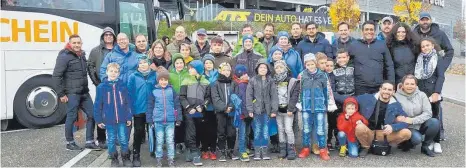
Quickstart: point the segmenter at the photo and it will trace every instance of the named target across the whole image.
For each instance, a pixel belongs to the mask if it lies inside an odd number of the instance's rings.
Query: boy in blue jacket
[[[151,110],[147,108],[147,99],[151,92],[153,87],[156,83],[156,72],[152,70],[149,66],[151,63],[146,55],[141,55],[138,59],[138,67],[137,71],[130,75],[128,79],[127,87],[129,92],[129,95],[134,102],[132,108],[134,120],[133,149],[133,167],[141,167],[140,154],[140,150],[143,139],[145,139],[145,130],[146,112]]]
[[[250,159],[249,160],[249,155],[246,149],[249,143],[249,137],[251,130],[252,117],[250,119],[249,114],[246,108],[246,91],[248,84],[249,81],[248,70],[246,66],[241,64],[237,64],[235,67],[235,73],[233,77],[234,82],[238,85],[238,89],[236,93],[235,94],[239,95],[242,101],[241,106],[242,111],[241,120],[238,131],[238,151],[240,155],[239,159],[244,162],[248,162]]]
[[[182,120],[181,107],[178,96],[172,87],[168,82],[169,76],[168,71],[163,68],[158,72],[157,78],[158,84],[154,88],[150,94],[148,98],[148,110],[146,116],[146,120],[150,125],[151,129],[155,128],[156,142],[155,154],[156,156],[156,162],[157,167],[162,167],[163,150],[164,140],[168,152],[167,157],[169,166],[174,167],[175,146],[174,141],[174,133],[175,125],[180,125]]]
[[[108,152],[111,159],[111,167],[115,167],[119,166],[118,153],[116,150],[115,140],[117,137],[120,144],[121,154],[122,160],[125,167],[130,167],[132,165],[128,148],[128,131],[127,126],[131,126],[132,114],[131,107],[132,107],[125,84],[126,83],[119,79],[120,67],[117,63],[108,63],[106,70],[106,74],[107,76],[102,83],[97,86],[97,90],[94,107],[94,112],[95,120],[99,127],[106,129],[107,135]]]

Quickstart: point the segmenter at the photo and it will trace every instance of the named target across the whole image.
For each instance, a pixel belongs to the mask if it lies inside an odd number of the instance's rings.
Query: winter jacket
[[[304,69],[303,62],[301,59],[301,57],[298,52],[294,49],[293,48],[289,48],[286,52],[278,45],[275,45],[270,51],[268,58],[269,63],[272,63],[273,61],[272,56],[273,58],[273,54],[277,49],[283,51],[283,55],[282,57],[283,59],[286,63],[291,72],[293,78],[297,78],[297,77],[302,70]]]
[[[166,61],[165,58],[161,57],[163,58],[160,59],[154,56],[151,60],[152,62],[153,63],[159,66],[161,66],[168,70],[168,68],[169,70],[172,63],[172,61]]]
[[[349,66],[341,67],[337,65],[332,74],[333,74],[334,78],[329,78],[331,79],[333,94],[334,92],[335,101],[341,104],[342,104],[345,99],[345,96],[349,96],[353,95],[355,90],[354,81],[354,67]]]
[[[204,75],[209,82],[210,87],[212,88],[215,84],[219,75],[219,74],[217,69],[213,69],[213,70],[208,72],[206,71],[205,70]],[[214,107],[212,103],[212,101],[208,101],[211,103],[207,104],[206,111],[209,112],[214,112]],[[209,75],[205,74],[208,73],[209,73]]]
[[[260,39],[254,38],[253,49],[255,51],[261,54],[257,54],[263,57],[267,57],[267,54],[265,48],[259,40]],[[244,49],[242,45],[242,39],[240,38],[237,43],[233,50],[232,55],[233,56],[235,57],[239,55],[238,54],[243,52]]]
[[[201,48],[199,44],[198,41],[195,41],[195,45],[200,55],[200,58],[203,58],[205,54],[209,53],[211,48],[211,47],[208,41],[206,41],[204,46],[201,50]]]
[[[120,65],[120,74],[119,79],[126,83],[128,79],[128,77],[136,71],[138,66],[138,58],[136,53],[134,52],[132,47],[129,47],[129,49],[127,53],[125,53],[121,50],[119,46],[115,46],[111,52],[106,55],[102,64],[100,68],[100,78],[102,79],[108,76],[106,75],[107,65],[110,63],[116,63]]]
[[[146,114],[146,120],[148,123],[159,122],[164,122],[162,123],[180,121],[182,120],[182,112],[180,103],[179,98],[173,88],[169,85],[164,88],[157,84],[148,96],[148,109],[150,109]]]
[[[301,60],[305,60],[303,58],[305,54],[311,53],[315,54],[318,52],[326,53],[327,57],[334,58],[332,50],[332,47],[327,39],[325,39],[325,35],[322,33],[320,32],[319,31],[314,40],[315,41],[310,41],[309,36],[307,36],[297,45],[298,51],[301,57]]]
[[[71,47],[68,43],[65,48],[60,51],[57,57],[55,66],[53,72],[52,79],[56,87],[56,91],[59,98],[69,94],[85,94],[89,92],[87,74],[87,67],[86,58],[83,50],[79,55],[72,51]]]
[[[186,43],[190,44],[191,48],[191,51],[189,55],[193,57],[195,59],[200,59],[200,54],[196,47],[188,37],[186,37],[184,41],[180,42],[178,42],[175,40],[167,46],[167,51],[173,56],[174,56],[174,54],[179,53],[180,47],[180,46],[182,43]],[[174,59],[172,56],[172,60],[174,60]]]
[[[234,68],[237,64],[241,64],[247,67],[247,73],[249,77],[252,77],[256,75],[255,68],[256,65],[258,61],[262,58],[263,58],[259,53],[254,50],[250,50],[252,51],[243,51],[234,57],[232,68],[233,66]]]
[[[132,108],[133,114],[135,115],[148,112],[148,111],[152,110],[147,107],[147,103],[148,99],[147,99],[156,83],[157,83],[156,78],[156,73],[155,71],[151,71],[147,76],[144,76],[141,72],[137,71],[136,72],[130,75],[128,81],[127,86],[129,94],[129,95],[133,101]]]
[[[352,42],[356,40],[356,39],[350,36],[348,40],[349,41],[343,42],[342,42],[340,38],[336,39],[332,42],[332,46],[333,58],[331,59],[336,59],[336,58],[338,54],[338,50],[342,48],[346,49],[347,50],[349,46]]]
[[[181,84],[183,80],[184,79],[189,76],[188,72],[189,71],[185,68],[179,72],[178,73],[174,67],[171,67],[169,71],[169,82],[172,86],[176,93],[180,93]]]
[[[357,126],[356,122],[360,120],[363,124],[367,126],[369,124],[367,119],[362,116],[359,112],[358,105],[358,103],[354,97],[349,97],[344,101],[343,108],[343,112],[338,116],[337,121],[337,127],[339,131],[343,131],[346,135],[349,142],[353,142],[351,143],[357,142],[355,134],[356,126]],[[346,112],[344,106],[345,108],[348,102],[355,104],[355,108],[356,112],[347,119],[345,117]]]
[[[238,79],[235,75],[234,77],[234,81],[238,86],[238,90],[234,93],[236,94],[240,97],[242,101],[241,106],[242,118],[245,118],[249,116],[248,113],[248,111],[246,107],[246,92],[249,80],[244,80]]]
[[[298,43],[302,41],[304,36],[301,35],[300,37],[296,39],[292,37],[289,38],[290,43],[295,50],[297,49],[297,45],[300,44]]]
[[[278,42],[278,38],[276,36],[272,36],[272,37],[269,42],[268,44],[265,40],[265,37],[259,39],[259,41],[264,47],[266,51],[266,56],[268,56],[270,54],[271,48],[277,44]]]
[[[205,106],[209,103],[211,95],[211,90],[209,85],[209,81],[206,79],[204,75],[202,75],[198,78],[194,77],[196,76],[189,75],[184,78],[181,84],[180,95],[180,101],[185,113],[188,117],[199,118],[199,117],[203,117],[202,113],[198,112],[197,112],[193,114],[189,114],[189,111],[191,111],[191,109],[196,109],[198,106],[204,109],[202,112],[205,112],[204,105]]]
[[[443,73],[447,70],[452,61],[454,53],[454,50],[447,35],[446,35],[444,31],[440,30],[439,25],[435,23],[432,23],[431,26],[430,31],[425,34],[421,32],[420,26],[418,25],[414,28],[414,32],[418,34],[421,38],[424,37],[431,37],[435,39],[437,44],[441,47],[441,49],[445,51],[445,56],[441,58],[439,58],[439,63],[437,63],[441,65],[436,67],[440,68],[440,72]]]
[[[396,117],[401,116],[407,116],[400,104],[394,97],[391,97],[386,110],[384,120],[384,124],[387,125],[387,124],[392,126],[393,132],[396,132],[402,130],[400,129],[408,128],[408,124],[404,122],[396,122]],[[357,95],[357,100],[359,103],[359,109],[361,114],[367,119],[368,119],[373,115],[375,115],[374,110],[375,112],[376,105],[380,95],[379,94],[381,93],[377,93],[373,94],[365,94],[358,96]]]
[[[429,99],[426,94],[418,89],[415,90],[414,93],[410,94],[405,93],[402,89],[398,89],[394,96],[395,96],[397,100],[401,105],[408,117],[413,118],[413,123],[408,126],[409,128],[413,128],[419,130],[422,124],[426,121],[432,117],[432,110],[431,105]]]
[[[300,89],[300,81],[295,78],[288,77],[290,78],[284,80],[288,83],[287,88],[287,112],[291,112],[296,113],[298,110],[296,106],[296,105],[299,101]],[[279,84],[279,83],[275,85],[277,86],[277,89]],[[277,94],[281,94],[278,92],[277,90]]]
[[[99,85],[101,83],[100,76],[100,68],[104,58],[105,58],[106,54],[110,52],[112,50],[107,49],[104,42],[104,38],[105,30],[104,31],[100,37],[100,44],[92,49],[89,56],[88,65],[88,70],[89,76],[91,80],[95,86]],[[116,42],[116,36],[113,34],[114,41]],[[118,44],[114,43],[114,47]]]
[[[395,83],[398,84],[405,75],[410,74],[414,74],[414,70],[416,62],[417,55],[419,54],[419,51],[415,51],[418,49],[416,49],[418,44],[409,44],[405,41],[393,41],[391,45],[392,45],[389,49],[393,60],[395,73]]]
[[[224,113],[228,107],[231,107],[232,109],[228,115],[233,116],[234,112],[234,105],[231,101],[230,98],[232,94],[237,93],[239,88],[238,87],[235,82],[233,82],[231,78],[229,79],[223,75],[221,74],[220,73],[219,78],[211,89],[212,104],[214,105],[215,112],[218,113]]]
[[[230,64],[231,65],[232,65],[232,61],[231,57],[223,53],[209,53],[213,55],[215,59],[214,64],[214,69],[219,69],[220,64],[225,63],[225,62]]]
[[[442,94],[443,85],[445,80],[445,76],[444,71],[440,70],[442,65],[441,64],[443,58],[440,56],[438,56],[437,65],[434,72],[431,77],[430,77],[426,79],[418,79],[418,86],[419,90],[423,92],[429,97],[434,93]]]
[[[323,72],[321,70],[317,69],[313,75],[309,70],[305,70],[300,74],[301,86],[301,93],[300,98],[303,112],[314,113],[323,113],[327,111],[328,99],[328,80],[327,75]]]
[[[262,76],[258,75],[250,78],[247,88],[246,93],[246,108],[249,113],[261,114],[265,112],[268,116],[272,113],[278,113],[278,96],[276,86],[274,81],[270,75],[272,68],[267,64],[265,59],[261,59],[257,64],[255,69],[257,74],[257,70],[260,64],[266,64],[268,69],[268,73],[265,80],[262,79]]]
[[[360,39],[355,41],[350,44],[349,51],[350,56],[353,61],[354,69],[354,80],[356,86],[379,87],[385,79],[395,83],[395,76],[392,58],[388,49],[384,41],[377,40],[373,40],[369,43],[364,40]]]
[[[94,114],[95,120],[97,124],[104,123],[105,125],[121,123],[125,123],[132,120],[132,112],[131,108],[132,106],[132,102],[128,94],[128,90],[126,88],[126,83],[120,80],[112,83],[107,80],[107,78],[102,79],[102,83],[97,86],[94,107]]]

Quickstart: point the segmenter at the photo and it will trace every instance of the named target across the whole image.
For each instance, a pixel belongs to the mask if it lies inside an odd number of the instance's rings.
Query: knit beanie
[[[173,64],[177,61],[175,60],[182,59],[184,63],[183,55],[180,53],[175,53],[173,56]]]
[[[145,55],[139,55],[138,58],[138,63],[139,65],[140,61],[144,61],[142,60],[146,61],[146,63],[150,65],[152,63],[150,59]]]
[[[245,65],[241,64],[237,64],[235,67],[235,74],[238,78],[244,75],[245,74],[247,74],[247,67]]]
[[[252,35],[248,34],[246,35],[244,35],[242,39],[242,43],[244,44],[244,41],[248,39],[252,41],[253,44],[254,42],[254,37]]]
[[[203,63],[199,60],[194,60],[190,62],[189,65],[190,66],[196,70],[198,74],[204,74],[204,67]]]
[[[202,59],[202,62],[205,63],[205,61],[210,60],[213,62],[211,63],[215,63],[215,58],[212,54],[208,53],[207,54],[206,53]]]
[[[285,37],[289,39],[289,35],[288,32],[284,31],[280,31],[280,33],[279,31],[277,37],[280,38],[281,37]]]
[[[157,74],[157,82],[161,79],[163,78],[164,79],[168,80],[169,78],[169,72],[163,67],[159,67]]]
[[[304,63],[306,63],[308,61],[312,61],[317,64],[316,56],[312,53],[307,53],[309,54],[304,55]]]

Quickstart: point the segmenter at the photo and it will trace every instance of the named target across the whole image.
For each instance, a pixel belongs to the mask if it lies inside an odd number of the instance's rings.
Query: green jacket
[[[189,76],[188,71],[185,67],[182,71],[178,72],[180,73],[176,72],[176,71],[174,67],[171,67],[169,71],[169,82],[172,86],[176,93],[179,94],[180,92],[181,84],[184,78],[185,78]]]
[[[253,50],[259,53],[265,58],[267,58],[266,51],[263,45],[258,41],[260,40],[254,37],[254,41]],[[243,49],[242,44],[242,38],[240,38],[237,43],[232,52],[232,54],[233,58],[237,56],[237,54],[240,54]]]

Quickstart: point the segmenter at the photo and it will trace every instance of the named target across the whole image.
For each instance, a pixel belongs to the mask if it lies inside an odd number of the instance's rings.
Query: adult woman
[[[419,53],[418,45],[419,41],[417,34],[413,33],[408,25],[404,23],[397,23],[393,28],[388,37],[386,42],[389,49],[391,55],[393,59],[395,71],[395,81],[397,85],[403,77],[408,74],[414,74],[414,66],[416,62],[416,58]]]
[[[408,74],[401,79],[400,87],[396,92],[395,96],[402,106],[408,117],[400,117],[399,120],[408,124],[408,127],[412,133],[411,140],[403,142],[400,146],[404,151],[408,151],[408,150],[422,142],[421,152],[427,155],[427,156],[434,157],[434,152],[429,149],[429,145],[432,144],[439,131],[440,127],[440,123],[438,119],[432,117],[432,108],[428,98],[426,94],[418,89],[417,84],[417,80],[414,75]],[[422,135],[425,135],[424,141],[422,141]]]
[[[166,46],[162,40],[156,40],[152,45],[149,52],[149,56],[153,63],[151,65],[151,69],[152,69],[156,71],[159,66],[165,67],[163,68],[168,69],[171,64],[171,57],[169,53],[166,49]]]

